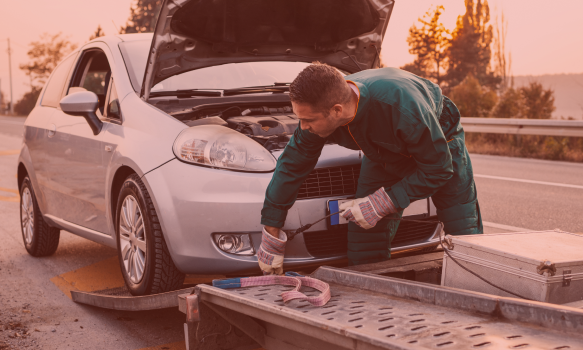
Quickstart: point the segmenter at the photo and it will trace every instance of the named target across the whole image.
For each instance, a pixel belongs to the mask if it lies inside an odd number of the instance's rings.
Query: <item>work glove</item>
[[[355,199],[341,204],[338,208],[342,211],[341,215],[346,219],[355,223],[359,226],[365,229],[369,229],[373,227],[385,216],[397,212],[396,206],[394,205],[384,188],[381,188],[367,197]]]
[[[259,265],[264,275],[283,275],[283,263],[285,250],[285,246],[287,242],[287,236],[285,232],[279,229],[279,239],[270,234],[263,228],[261,244],[257,254]]]

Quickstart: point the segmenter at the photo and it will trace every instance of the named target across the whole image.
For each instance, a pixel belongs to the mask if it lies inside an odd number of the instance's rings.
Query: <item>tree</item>
[[[455,103],[459,109],[462,117],[488,117],[494,106],[496,105],[498,97],[494,91],[485,89],[480,85],[479,81],[470,74],[462,81],[462,82],[451,90],[449,97]]]
[[[445,68],[446,56],[446,50],[449,45],[449,32],[440,21],[440,17],[444,10],[444,6],[437,6],[435,9],[427,11],[423,18],[417,20],[422,24],[420,28],[414,25],[409,29],[409,35],[407,39],[410,53],[417,56],[413,63],[408,64],[400,68],[430,79],[441,85],[443,78],[441,70]]]
[[[506,51],[506,40],[508,28],[508,21],[505,20],[504,13],[502,12],[500,21],[496,18],[495,34],[493,39],[494,55],[494,60],[495,64],[494,69],[494,74],[500,78],[500,84],[499,88],[503,94],[506,89],[513,86],[511,71],[511,53]]]
[[[531,82],[528,86],[524,86],[518,89],[510,87],[501,95],[499,101],[492,111],[492,116],[496,118],[517,118],[540,119],[550,119],[555,109],[554,102],[554,91],[551,89],[544,89],[541,83],[537,82]]]
[[[30,62],[26,64],[21,64],[20,67],[30,79],[30,87],[32,92],[34,87],[42,87],[46,82],[50,74],[57,65],[63,58],[78,46],[72,43],[66,38],[62,37],[61,33],[53,35],[44,32],[39,41],[32,42],[28,45],[32,48],[27,52]]]
[[[52,35],[46,33],[41,35],[40,40],[30,43],[30,50],[27,52],[30,62],[26,64],[21,64],[20,67],[30,79],[30,91],[25,94],[14,106],[15,112],[20,115],[28,115],[33,108],[43,87],[51,73],[61,60],[73,50],[77,47],[67,39],[62,37],[60,33]]]
[[[490,47],[493,37],[493,28],[488,23],[490,19],[489,8],[487,1],[477,0],[465,0],[466,12],[463,16],[459,16],[457,20],[456,27],[452,33],[452,38],[447,52],[448,68],[446,79],[448,88],[450,89],[458,85],[470,74],[476,78],[481,85],[485,85],[493,89],[497,86],[499,79],[490,71],[491,51]]]
[[[524,99],[520,90],[509,87],[502,93],[497,104],[494,108],[492,112],[492,117],[497,118],[524,118],[525,103]]]
[[[521,87],[520,91],[524,100],[525,109],[524,112],[526,118],[531,119],[550,119],[556,108],[554,104],[555,100],[553,89],[544,89],[540,82],[531,82],[528,86]]]
[[[89,39],[90,41],[99,37],[101,37],[105,35],[105,34],[102,29],[100,25],[99,24],[95,32],[91,35]]]
[[[30,92],[25,93],[23,97],[14,105],[14,110],[17,115],[27,116],[33,109],[42,89],[41,87],[33,86]]]
[[[130,9],[130,16],[125,27],[121,27],[120,34],[131,33],[154,32],[155,26],[162,4],[162,0],[136,0]]]

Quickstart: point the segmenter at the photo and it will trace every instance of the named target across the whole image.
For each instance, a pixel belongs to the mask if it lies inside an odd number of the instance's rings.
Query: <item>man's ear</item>
[[[332,108],[332,112],[335,113],[336,116],[342,116],[343,109],[344,109],[342,105],[340,104],[335,104]]]

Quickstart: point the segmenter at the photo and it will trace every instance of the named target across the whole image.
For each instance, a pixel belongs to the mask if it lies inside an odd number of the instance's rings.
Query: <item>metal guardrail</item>
[[[495,133],[499,134],[530,135],[558,136],[565,137],[583,137],[583,121],[563,120],[544,120],[500,118],[478,118],[462,117],[461,122],[465,132],[478,133]]]

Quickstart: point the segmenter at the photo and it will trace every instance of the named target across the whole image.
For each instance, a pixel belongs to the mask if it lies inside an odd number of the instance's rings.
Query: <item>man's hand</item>
[[[341,215],[348,220],[354,222],[359,226],[365,229],[369,229],[373,227],[385,216],[392,213],[396,213],[397,209],[384,189],[385,188],[381,188],[367,197],[366,197],[353,200],[340,205],[339,209],[343,211]]]
[[[285,250],[285,246],[287,242],[287,234],[278,228],[267,226],[263,228],[262,241],[257,255],[258,259],[258,263],[264,275],[283,275],[283,263]]]

